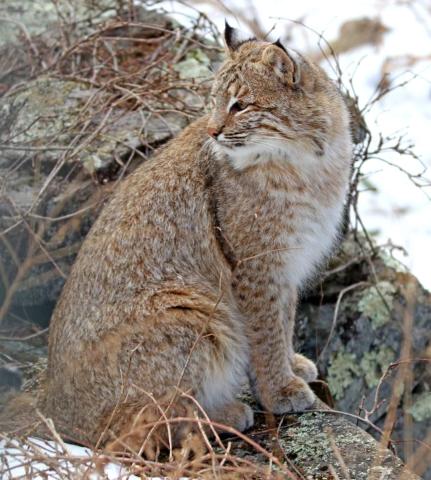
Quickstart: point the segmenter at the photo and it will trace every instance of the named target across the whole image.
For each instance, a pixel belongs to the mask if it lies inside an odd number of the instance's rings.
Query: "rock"
[[[34,76],[41,69],[46,69],[50,62],[45,57],[49,50],[58,51],[58,39],[63,35],[63,41],[73,41],[75,32],[80,38],[88,33],[93,23],[99,23],[113,17],[116,13],[116,0],[99,0],[95,3],[84,0],[74,0],[73,5],[66,0],[60,0],[54,3],[43,0],[4,0],[0,6],[0,57],[2,61],[2,72],[0,76],[0,95],[5,92],[13,85]]]
[[[98,0],[97,4],[83,0],[75,0],[73,10],[66,0],[61,0],[55,3],[49,2],[42,0],[9,0],[2,2],[0,9],[0,14],[2,18],[0,34],[0,47],[12,43],[17,43],[25,32],[30,37],[45,34],[48,26],[52,27],[57,24],[61,20],[60,13],[63,17],[63,21],[76,22],[86,18],[92,18],[99,22],[104,18],[112,17],[116,11],[116,4],[115,0]]]
[[[431,372],[428,365],[431,360],[431,335],[429,326],[431,319],[431,294],[422,288],[415,278],[390,256],[386,250],[375,247],[375,254],[362,238],[359,244],[350,236],[343,244],[338,255],[331,263],[332,274],[323,274],[316,287],[304,298],[298,314],[297,344],[300,351],[317,361],[321,377],[327,380],[338,410],[353,413],[370,412],[369,419],[379,428],[383,429],[390,400],[400,385],[404,390],[396,406],[396,419],[391,438],[394,442],[405,439],[404,424],[407,417],[416,415],[415,421],[411,423],[410,441],[424,439],[431,414],[426,403],[429,398],[431,383]],[[408,360],[404,377],[399,379],[404,359]],[[363,426],[372,434],[379,437],[371,427]]]
[[[156,114],[143,110],[128,110],[120,107],[99,111],[100,105],[109,102],[109,94],[92,89],[82,82],[65,81],[49,77],[43,77],[27,84],[16,93],[0,100],[0,111],[6,124],[0,133],[0,174],[3,179],[3,194],[0,200],[0,229],[7,232],[10,245],[20,241],[27,244],[14,254],[20,259],[25,258],[32,233],[23,225],[22,217],[37,223],[44,231],[42,236],[48,245],[48,253],[20,284],[13,299],[14,305],[39,305],[56,299],[80,244],[95,218],[101,202],[111,189],[101,186],[114,181],[146,158],[153,147],[165,142],[185,126],[189,121],[183,113],[167,111]],[[11,262],[10,250],[0,248],[0,255],[12,280],[17,268]],[[62,241],[55,238],[68,222],[70,227],[70,235],[63,235]],[[81,128],[83,115],[91,120],[84,133]],[[54,257],[61,255],[58,269],[49,257]],[[152,109],[164,108],[153,101]],[[65,216],[65,221],[49,220]],[[84,214],[72,215],[86,208]],[[87,103],[90,97],[93,103],[90,108]],[[97,208],[89,208],[89,204],[96,204]],[[52,281],[46,278],[51,271]],[[75,220],[74,225],[70,225],[71,218]]]
[[[331,413],[326,405],[318,403],[316,407],[321,411],[296,415],[288,415],[284,418],[278,419],[273,428],[272,433],[265,436],[260,436],[262,446],[271,452],[277,452],[279,456],[289,459],[290,470],[297,474],[303,474],[300,478],[326,480],[335,479],[333,471],[337,474],[339,479],[372,480],[384,479],[388,480],[419,480],[419,477],[404,468],[403,463],[388,450],[380,447],[378,443],[366,432],[345,419],[342,415]],[[247,456],[247,447],[242,443],[234,440],[232,451],[240,456]],[[257,425],[256,432],[272,426],[263,423]]]
[[[387,26],[383,24],[379,18],[362,17],[344,22],[341,26],[337,38],[330,41],[327,45],[323,43],[321,50],[315,52],[312,56],[315,61],[320,61],[332,55],[339,55],[365,45],[373,45],[377,47],[381,45],[384,35],[391,30]]]
[[[46,176],[60,158],[68,164],[80,162],[90,174],[110,170],[117,161],[117,170],[121,165],[117,159],[124,159],[126,155],[141,145],[143,140],[149,145],[157,145],[164,142],[186,125],[185,117],[179,113],[166,112],[148,120],[149,112],[141,111],[130,111],[124,108],[109,107],[109,93],[90,88],[85,82],[61,80],[47,76],[28,83],[15,93],[0,101],[0,111],[6,124],[0,133],[0,139],[3,143],[2,148],[1,168],[7,168],[35,150],[40,153],[43,172]],[[79,129],[80,123],[87,118],[91,121],[91,126],[83,134]],[[40,188],[46,179],[42,174],[41,183],[36,187]],[[105,128],[99,128],[103,122],[107,123]],[[162,105],[153,104],[154,109]],[[107,105],[100,111],[100,105]],[[91,105],[87,104],[91,98]]]

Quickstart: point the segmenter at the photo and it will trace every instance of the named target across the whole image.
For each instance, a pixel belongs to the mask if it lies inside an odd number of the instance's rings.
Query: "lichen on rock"
[[[412,406],[408,410],[414,419],[419,422],[431,419],[431,392],[424,392],[419,394],[415,400]]]
[[[178,72],[181,79],[196,79],[202,81],[202,79],[206,79],[212,76],[210,68],[210,60],[206,54],[202,50],[194,49],[188,53],[185,59],[178,63],[173,66],[174,70]]]
[[[341,349],[336,354],[330,361],[328,369],[327,379],[329,387],[335,399],[340,398],[343,394],[346,387],[350,385],[354,378],[360,374],[361,370],[358,364],[358,361],[355,354],[347,352]]]
[[[377,386],[380,379],[391,362],[393,362],[395,358],[395,353],[390,347],[383,347],[379,349],[365,352],[360,362],[360,366],[367,384],[371,388]]]
[[[383,280],[374,285],[367,288],[363,291],[362,296],[358,303],[358,310],[370,318],[372,322],[372,326],[376,329],[384,325],[390,320],[394,294],[396,293],[396,288],[390,282]]]
[[[367,480],[384,478],[388,480],[399,480],[403,464],[387,450],[379,450],[378,446],[371,436],[344,419],[341,415],[328,411],[323,410],[318,412],[301,414],[294,419],[290,417],[292,423],[286,428],[280,428],[280,436],[278,440],[284,452],[295,464],[300,466],[301,471],[307,479],[329,480],[334,478],[329,467],[332,467],[340,478],[347,478],[346,475],[355,480]],[[373,476],[379,471],[377,467],[385,468],[385,477]],[[340,465],[339,457],[343,458],[344,465]],[[407,478],[418,479],[413,475]]]

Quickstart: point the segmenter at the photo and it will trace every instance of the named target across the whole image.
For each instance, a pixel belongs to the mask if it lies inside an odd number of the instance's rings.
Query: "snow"
[[[292,27],[292,20],[299,20],[330,40],[337,37],[340,26],[346,21],[363,17],[380,18],[389,31],[384,34],[382,45],[361,47],[341,55],[339,61],[346,81],[353,75],[352,84],[362,107],[371,99],[381,78],[382,68],[386,59],[409,55],[417,57],[428,56],[428,60],[394,69],[390,74],[395,84],[411,78],[410,82],[401,88],[393,91],[372,106],[366,115],[368,125],[377,140],[380,132],[386,137],[404,136],[404,144],[414,144],[414,151],[425,167],[431,167],[430,125],[431,115],[431,53],[429,48],[431,39],[431,8],[425,0],[411,2],[391,0],[368,0],[360,2],[305,0],[298,2],[281,2],[277,0],[253,0],[259,19],[274,39],[283,38],[288,28]],[[415,186],[405,174],[379,160],[370,160],[364,166],[363,172],[378,192],[365,191],[360,194],[359,212],[367,228],[375,234],[378,243],[390,243],[403,247],[408,255],[400,251],[394,253],[420,280],[426,288],[431,289],[431,259],[428,250],[431,240],[431,172],[427,172],[428,185],[420,189]],[[317,51],[318,34],[296,24],[292,30],[288,46],[303,51]],[[234,26],[244,29],[231,13],[221,11],[210,5],[199,3],[198,8],[202,10],[223,30],[225,18]],[[382,158],[415,174],[422,169],[422,164],[417,160],[388,151]],[[168,1],[164,3],[166,10],[176,12],[177,19],[184,23],[193,11],[182,4]],[[250,11],[247,0],[226,3],[233,11]],[[325,64],[328,74],[333,74],[332,66]]]
[[[51,480],[61,480],[69,478],[87,478],[91,480],[139,480],[137,476],[131,474],[121,464],[109,463],[97,471],[95,462],[98,458],[90,449],[68,444],[61,445],[55,442],[30,437],[24,444],[17,440],[12,442],[0,442],[0,461],[2,468],[3,480],[31,478],[33,480],[41,480],[49,478]],[[39,460],[43,457],[64,457],[64,460],[52,462]]]
[[[18,440],[8,441],[0,441],[0,470],[1,480],[47,480],[85,479],[90,480],[138,480],[143,477],[152,480],[166,480],[166,477],[146,477],[133,475],[125,466],[118,463],[103,463],[103,457],[84,447],[29,437],[24,443]],[[57,457],[55,461],[50,462],[49,458]],[[188,480],[184,477],[178,477],[178,480]]]

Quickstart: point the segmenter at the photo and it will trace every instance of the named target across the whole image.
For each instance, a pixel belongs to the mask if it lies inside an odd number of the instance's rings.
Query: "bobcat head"
[[[292,50],[285,48],[279,40],[273,43],[252,38],[241,40],[240,33],[226,23],[224,34],[227,58],[216,75],[211,94],[212,108],[207,130],[212,140],[214,150],[230,157],[235,167],[242,168],[273,158],[300,156],[305,152],[314,159],[325,155],[329,142],[338,134],[345,134],[345,129],[348,119],[341,95],[323,70]]]

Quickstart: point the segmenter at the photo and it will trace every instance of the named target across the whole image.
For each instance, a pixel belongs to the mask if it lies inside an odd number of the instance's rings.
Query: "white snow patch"
[[[128,472],[127,468],[117,463],[109,463],[96,470],[96,462],[101,456],[84,447],[68,444],[61,445],[55,442],[30,437],[25,443],[17,440],[0,442],[0,460],[2,480],[22,479],[43,480],[59,480],[83,478],[90,480],[139,480],[139,477]],[[43,458],[55,458],[52,462]],[[152,480],[163,480],[155,477]]]

